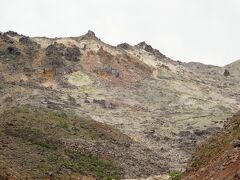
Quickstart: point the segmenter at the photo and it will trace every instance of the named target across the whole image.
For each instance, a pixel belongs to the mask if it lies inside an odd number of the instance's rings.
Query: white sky
[[[86,33],[90,29],[95,32],[98,37],[105,42],[114,45],[125,42],[133,45],[145,40],[149,44],[158,49],[167,56],[176,60],[187,61],[195,61],[217,65],[225,65],[240,58],[240,50],[239,46],[240,40],[240,0],[0,0],[0,31],[4,32],[10,30],[26,35],[33,36],[63,37],[68,36],[79,36]]]

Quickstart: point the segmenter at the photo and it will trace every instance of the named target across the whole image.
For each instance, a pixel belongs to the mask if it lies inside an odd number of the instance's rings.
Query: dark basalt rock
[[[49,70],[54,72],[55,75],[60,74],[66,73],[70,73],[74,71],[74,64],[71,64],[67,66],[65,62],[66,60],[75,62],[78,61],[79,61],[79,56],[82,54],[77,46],[70,47],[66,47],[64,44],[55,42],[47,47],[46,50],[46,57],[43,63],[44,63],[44,66],[45,70],[49,71]]]
[[[74,45],[75,46],[66,48],[65,53],[66,54],[64,54],[67,60],[72,61],[79,61],[78,57],[82,54],[81,53],[78,47]]]
[[[86,35],[86,36],[91,37],[96,37],[94,32],[90,30],[89,30]]]
[[[21,53],[19,49],[13,46],[9,46],[6,51],[7,54],[16,55],[14,56],[19,56]]]
[[[119,48],[120,48],[128,50],[132,48],[132,46],[127,43],[123,43],[116,46]]]
[[[111,102],[109,102],[105,100],[101,100],[93,99],[93,103],[101,105],[103,108],[108,109],[113,109],[117,106]]]
[[[99,38],[97,38],[94,32],[90,30],[85,34],[85,35],[80,38],[85,39],[92,39],[99,40]]]
[[[20,38],[19,41],[20,43],[25,44],[29,44],[31,41],[29,37],[24,36]]]
[[[12,31],[8,31],[4,33],[4,35],[8,35],[12,37],[18,36],[20,35],[16,32]]]
[[[226,77],[230,76],[230,72],[226,69],[225,68],[224,75]]]
[[[22,36],[19,40],[19,41],[23,46],[26,53],[26,54],[31,55],[33,55],[35,51],[41,47],[40,44],[37,43],[33,41],[30,37],[24,36]]]
[[[19,41],[20,43],[25,44],[32,44],[33,41],[28,37],[26,36],[24,36],[20,38]]]
[[[97,68],[95,70],[96,73],[106,73],[110,75],[114,75],[117,79],[118,78],[120,77],[120,73],[118,69],[113,68],[109,66],[105,67]]]
[[[54,55],[58,55],[62,56],[64,55],[64,51],[66,47],[64,44],[60,43],[54,42],[54,44],[49,45],[46,49],[46,56]]]
[[[233,142],[233,147],[236,148],[240,148],[240,140],[235,140],[237,141]]]
[[[147,44],[144,40],[143,42],[140,43],[136,46],[139,47],[150,53],[151,53],[159,58],[165,58],[166,56],[162,54],[159,50],[152,48],[152,46]]]

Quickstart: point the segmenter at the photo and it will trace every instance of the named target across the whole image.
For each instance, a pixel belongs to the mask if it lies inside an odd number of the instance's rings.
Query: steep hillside
[[[157,163],[161,166],[152,169],[152,171],[137,171],[126,166],[124,177],[144,177],[150,175],[157,175],[162,172],[168,173],[174,170],[184,170],[194,148],[197,144],[223,126],[226,118],[238,111],[240,96],[240,77],[234,76],[229,68],[229,74],[225,74],[226,67],[218,67],[205,65],[197,63],[184,63],[172,60],[144,42],[134,46],[124,43],[115,47],[104,43],[90,31],[81,37],[55,38],[37,37],[31,38],[11,31],[0,34],[0,113],[5,113],[9,107],[27,105],[31,107],[64,113],[69,111],[77,116],[87,116],[95,122],[103,123],[114,129],[118,129],[121,133],[126,135],[133,142],[139,145],[135,151],[148,148],[150,155],[144,158],[138,155],[135,156],[142,169],[149,161],[149,169]]]
[[[222,130],[212,136],[205,142],[199,146],[194,154],[192,159],[189,164],[187,170],[182,179],[191,180],[189,179],[198,180],[203,180],[214,179],[223,180],[227,179],[232,180],[236,179],[236,180],[240,179],[240,111],[229,120],[228,121]]]
[[[147,148],[142,147],[139,143],[133,142],[128,136],[124,135],[118,130],[104,124],[93,121],[90,117],[86,116],[74,115],[70,113],[56,112],[44,108],[25,106],[11,107],[3,113],[0,118],[0,145],[0,175],[1,179],[10,178],[17,179],[30,177],[33,178],[44,178],[51,177],[63,179],[77,179],[85,176],[91,179],[119,179],[125,177],[130,177],[149,176],[160,172],[165,168],[161,163],[161,157]]]

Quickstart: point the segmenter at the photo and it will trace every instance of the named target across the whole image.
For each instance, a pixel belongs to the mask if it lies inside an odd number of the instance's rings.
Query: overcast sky
[[[34,36],[62,37],[67,36],[79,36],[86,33],[90,29],[95,32],[98,37],[105,42],[114,45],[124,42],[134,45],[144,40],[149,44],[158,49],[167,56],[176,60],[187,61],[195,61],[217,65],[225,65],[240,58],[240,0],[10,0],[0,0],[0,31],[5,31],[12,30],[25,35]]]

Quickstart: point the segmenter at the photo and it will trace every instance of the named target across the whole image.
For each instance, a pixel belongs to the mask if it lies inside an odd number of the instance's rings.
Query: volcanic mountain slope
[[[219,67],[194,63],[184,63],[172,60],[144,42],[132,47],[126,43],[121,44],[116,47],[105,44],[90,31],[85,35],[78,37],[61,38],[29,37],[10,32],[0,34],[0,77],[1,81],[0,98],[0,113],[5,113],[10,107],[28,105],[32,109],[46,109],[50,111],[74,114],[79,117],[86,116],[96,122],[104,123],[128,136],[132,143],[139,144],[134,151],[144,152],[140,149],[148,149],[149,153],[143,155],[134,155],[130,147],[127,152],[136,159],[136,164],[122,164],[124,176],[129,178],[160,174],[162,172],[168,172],[174,170],[184,170],[196,143],[200,142],[222,126],[227,117],[239,109],[240,92],[239,77],[229,66]],[[145,166],[149,164],[149,171],[137,171]],[[7,129],[4,125],[3,132]],[[55,140],[62,137],[54,137]],[[116,162],[120,160],[115,158]]]
[[[232,180],[236,179],[236,180],[240,179],[240,111],[232,117],[232,118],[228,120],[223,129],[219,132],[213,135],[205,142],[198,146],[190,162],[186,172],[183,175],[182,179],[191,180],[191,179],[196,180],[203,180],[214,179],[223,180],[227,179]]]

